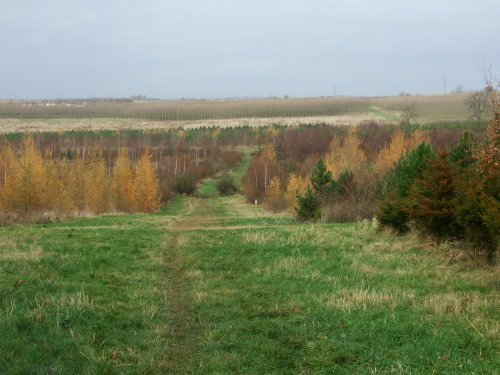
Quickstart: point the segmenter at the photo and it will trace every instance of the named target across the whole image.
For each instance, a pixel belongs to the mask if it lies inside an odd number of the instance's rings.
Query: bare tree
[[[476,121],[481,121],[483,113],[488,109],[488,95],[486,91],[477,91],[470,94],[466,101],[467,108],[471,115],[473,119],[478,120]]]
[[[402,107],[401,118],[401,122],[404,124],[410,124],[411,120],[417,117],[417,113],[415,108],[413,105],[409,105],[403,108]]]

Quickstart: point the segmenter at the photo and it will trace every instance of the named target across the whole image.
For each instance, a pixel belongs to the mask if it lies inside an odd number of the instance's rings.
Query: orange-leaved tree
[[[367,158],[361,146],[361,140],[358,134],[358,129],[355,127],[351,127],[343,140],[343,142],[338,138],[333,139],[330,145],[327,153],[324,158],[327,169],[331,172],[334,179],[338,179],[341,174],[347,170],[357,175],[366,168]]]
[[[120,149],[114,167],[112,181],[112,190],[115,209],[126,212],[134,212],[136,208],[136,195],[131,165],[128,150],[124,149]]]
[[[151,160],[151,154],[148,152],[144,152],[138,161],[135,169],[134,182],[136,198],[136,210],[139,212],[147,212],[149,213],[157,211],[160,207],[160,200],[161,194],[159,180],[156,174],[154,166]]]
[[[12,173],[6,179],[3,191],[3,199],[6,210],[14,211],[22,215],[26,218],[30,218],[47,208],[47,175],[46,170],[42,156],[38,150],[32,137],[29,136],[23,139],[21,154],[11,170]]]
[[[100,214],[108,211],[110,207],[109,196],[109,179],[106,172],[106,168],[102,152],[100,151],[93,151],[89,157],[85,159],[83,175],[83,179],[85,210],[90,213]]]

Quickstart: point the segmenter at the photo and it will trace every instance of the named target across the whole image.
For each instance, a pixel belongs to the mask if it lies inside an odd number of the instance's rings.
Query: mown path
[[[201,366],[202,356],[199,350],[199,338],[200,334],[193,308],[192,292],[183,262],[182,244],[190,232],[215,231],[232,231],[236,230],[266,228],[278,226],[290,225],[290,219],[283,215],[274,215],[266,212],[260,207],[247,204],[241,195],[230,197],[221,197],[201,198],[189,197],[185,198],[185,207],[175,219],[167,221],[165,228],[167,232],[164,257],[166,284],[167,314],[169,343],[167,347],[166,356],[167,368],[170,373],[175,374],[193,373]],[[212,184],[213,180],[207,180],[203,184]]]

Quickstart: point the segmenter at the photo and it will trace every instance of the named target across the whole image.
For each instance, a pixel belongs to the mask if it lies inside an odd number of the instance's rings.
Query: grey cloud
[[[338,94],[357,95],[391,95],[403,91],[431,93],[441,92],[443,76],[447,76],[450,88],[460,84],[467,89],[478,89],[482,84],[479,64],[484,57],[497,73],[500,68],[500,51],[498,47],[497,16],[500,12],[500,2],[489,0],[468,1],[456,0],[363,1],[359,0],[253,0],[117,1],[76,0],[72,1],[53,0],[49,2],[0,0],[0,40],[2,51],[0,62],[0,98],[84,97],[89,96],[126,96],[139,93],[154,97],[172,98],[186,96],[254,96],[281,95],[308,96],[331,95],[336,84]]]

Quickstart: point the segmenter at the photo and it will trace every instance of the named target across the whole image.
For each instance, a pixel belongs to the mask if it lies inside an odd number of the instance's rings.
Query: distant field
[[[33,131],[99,130],[194,128],[217,126],[221,127],[236,126],[266,126],[279,123],[284,125],[313,124],[347,125],[373,121],[385,123],[399,123],[403,109],[409,106],[415,109],[417,116],[412,122],[423,123],[467,120],[468,116],[465,100],[468,94],[454,94],[449,95],[388,97],[371,99],[367,98],[254,99],[240,100],[190,100],[133,102],[127,103],[110,102],[77,104],[73,103],[50,103],[0,102],[0,132],[5,133]]]
[[[412,107],[416,112],[417,116],[414,122],[422,123],[448,121],[460,121],[467,120],[469,116],[465,102],[469,94],[464,93],[462,94],[436,95],[428,96],[410,96],[388,97],[372,100],[373,104],[390,112],[397,114],[401,112],[406,107]]]
[[[368,112],[364,114],[312,117],[286,117],[252,118],[219,119],[207,120],[166,121],[108,118],[70,119],[0,119],[0,133],[39,132],[77,131],[124,130],[158,130],[181,129],[193,129],[207,127],[221,127],[221,128],[246,126],[253,127],[269,126],[274,124],[294,126],[294,125],[309,124],[348,125],[372,122],[385,123],[393,123],[385,118],[375,113]]]

